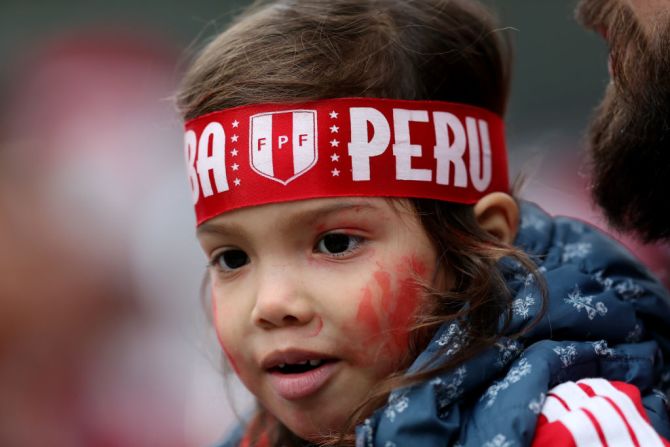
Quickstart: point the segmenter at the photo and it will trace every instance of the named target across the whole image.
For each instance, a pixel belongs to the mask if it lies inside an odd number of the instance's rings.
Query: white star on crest
[[[337,154],[332,154],[330,158],[331,158],[331,161],[335,162],[339,161],[339,155]]]
[[[232,126],[233,128],[237,128],[239,124],[239,121],[236,120],[232,122]]]
[[[338,169],[333,169],[331,172],[331,173],[333,177],[338,176],[339,176],[340,172]]]
[[[330,112],[329,115],[331,119],[336,119],[338,117],[338,113],[333,110],[333,111]]]
[[[240,186],[241,182],[242,181],[238,178],[235,178],[234,181],[234,185],[236,186]]]
[[[331,126],[330,129],[331,133],[338,133],[339,131],[339,127],[335,125]]]
[[[237,149],[233,149],[231,152],[231,156],[234,157],[236,157],[238,153]]]
[[[237,171],[239,169],[239,165],[236,163],[235,162],[232,166],[232,170],[235,171]]]
[[[233,142],[237,142],[239,137],[237,136],[239,135],[234,134],[236,135],[232,135],[231,140]]]
[[[338,147],[339,143],[339,141],[335,139],[334,139],[330,141],[331,147]]]

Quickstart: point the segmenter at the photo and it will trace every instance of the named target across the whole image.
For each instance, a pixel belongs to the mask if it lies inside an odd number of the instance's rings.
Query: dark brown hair
[[[208,112],[253,103],[266,102],[285,103],[335,97],[377,97],[419,100],[423,99],[459,102],[479,106],[503,116],[508,98],[510,57],[508,44],[489,12],[473,0],[281,0],[270,3],[258,2],[226,31],[214,39],[198,57],[185,77],[178,96],[178,107],[186,120]],[[511,297],[497,263],[504,256],[512,257],[530,272],[535,273],[535,266],[523,252],[501,242],[478,226],[471,206],[413,198],[410,202],[440,256],[440,262],[452,272],[449,290],[426,290],[428,304],[412,332],[410,352],[403,368],[376,388],[354,413],[348,426],[340,436],[324,437],[324,444],[353,445],[353,427],[373,411],[381,406],[392,389],[421,381],[451,368],[496,342],[499,336],[501,316],[508,323],[511,317]],[[424,348],[429,338],[441,324],[456,319],[467,320],[470,340],[468,347],[439,367],[409,376],[402,372]],[[251,440],[269,435],[272,445],[295,445],[301,443],[276,421],[261,408],[250,430]]]

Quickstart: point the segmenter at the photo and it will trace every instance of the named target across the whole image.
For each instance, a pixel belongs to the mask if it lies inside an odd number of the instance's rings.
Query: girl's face
[[[423,297],[417,278],[429,284],[436,273],[437,255],[416,214],[398,200],[392,201],[380,198],[326,198],[267,205],[228,212],[204,223],[198,230],[198,239],[213,265],[210,269],[213,292],[214,320],[221,344],[231,364],[245,385],[259,400],[261,404],[293,432],[304,439],[314,440],[321,434],[341,430],[354,409],[362,402],[376,383],[406,364],[409,344],[408,331]]]

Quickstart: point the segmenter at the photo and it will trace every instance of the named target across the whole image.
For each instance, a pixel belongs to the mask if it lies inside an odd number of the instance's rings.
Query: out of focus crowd
[[[50,39],[12,63],[1,88],[4,100],[0,107],[0,388],[0,446],[22,446],[171,446],[180,447],[206,445],[218,439],[234,419],[228,407],[218,355],[197,293],[205,264],[194,237],[194,221],[182,163],[182,130],[170,99],[175,87],[179,48],[151,35],[87,30]]]

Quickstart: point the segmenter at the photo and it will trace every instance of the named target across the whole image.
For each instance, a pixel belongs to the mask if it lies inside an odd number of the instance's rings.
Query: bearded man
[[[646,242],[663,240],[670,241],[670,126],[670,0],[581,0],[577,8],[577,19],[585,26],[601,34],[609,44],[610,50],[609,64],[611,80],[602,103],[597,109],[589,130],[593,198],[604,211],[611,225],[618,230],[631,232]]]

